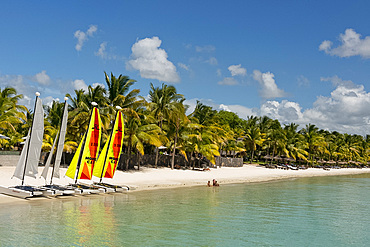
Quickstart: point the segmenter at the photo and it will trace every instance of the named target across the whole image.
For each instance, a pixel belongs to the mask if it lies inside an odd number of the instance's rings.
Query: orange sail
[[[124,130],[124,126],[123,117],[122,113],[118,111],[116,117],[112,132],[109,139],[106,143],[101,154],[100,155],[98,160],[96,163],[93,173],[94,176],[101,178],[113,178],[115,172],[119,161],[122,149],[123,144]]]
[[[91,180],[94,168],[97,158],[100,145],[101,133],[101,121],[98,108],[94,107],[92,112],[88,129],[84,136],[82,141],[79,146],[65,175],[73,179],[86,179]]]

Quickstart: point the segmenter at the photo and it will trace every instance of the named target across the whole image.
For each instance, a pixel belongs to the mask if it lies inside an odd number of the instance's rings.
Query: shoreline
[[[133,193],[146,190],[167,189],[174,188],[200,186],[207,186],[207,181],[217,180],[220,185],[227,184],[266,182],[292,178],[324,176],[352,175],[357,174],[370,173],[370,168],[365,168],[361,169],[355,168],[346,168],[325,170],[316,168],[309,168],[305,170],[292,170],[270,169],[255,165],[248,165],[241,167],[223,167],[207,171],[189,170],[172,170],[169,168],[148,168],[144,167],[139,171],[136,170],[127,172],[117,171],[113,179],[109,181],[104,179],[104,181],[112,184],[121,185],[126,185],[134,189],[126,193]],[[21,184],[18,179],[11,179],[15,168],[13,165],[6,167],[0,167],[0,186],[12,186]],[[16,203],[25,203],[36,200],[49,199],[45,197],[25,199],[18,198],[0,194],[0,205]],[[66,185],[73,182],[72,179],[64,177],[66,170],[65,168],[61,168],[62,177],[60,179],[54,178],[53,183],[61,185]],[[35,179],[26,177],[25,184],[37,186],[45,184],[45,180],[38,177]],[[39,174],[41,174],[43,167],[39,167]]]

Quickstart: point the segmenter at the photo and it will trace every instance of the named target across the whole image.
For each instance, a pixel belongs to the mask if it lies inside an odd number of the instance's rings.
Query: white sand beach
[[[349,168],[336,169],[326,170],[314,168],[310,168],[306,170],[292,170],[270,169],[254,165],[244,165],[243,167],[237,168],[225,167],[214,169],[208,171],[188,170],[172,170],[168,168],[143,168],[139,171],[131,171],[127,172],[117,171],[113,180],[109,179],[103,181],[118,185],[126,185],[136,190],[128,191],[128,193],[144,190],[170,188],[192,186],[206,186],[207,182],[216,179],[220,185],[234,183],[261,182],[282,179],[303,177],[324,176],[347,175],[353,174],[370,173],[370,168],[363,169]],[[11,179],[14,171],[15,167],[0,167],[0,185],[6,187],[20,184],[20,180],[15,178]],[[21,199],[0,194],[0,204],[20,202],[27,202],[27,200]],[[64,177],[66,169],[61,169],[62,178],[52,180],[56,184],[65,185],[73,182],[71,178]],[[45,180],[39,177],[35,179],[26,177],[25,184],[37,186],[45,184]],[[39,174],[41,174],[43,168],[39,167]]]

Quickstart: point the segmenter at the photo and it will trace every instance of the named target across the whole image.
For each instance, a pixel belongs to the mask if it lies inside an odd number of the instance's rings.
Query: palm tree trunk
[[[127,157],[125,170],[128,171],[129,163],[131,155],[131,145],[128,145],[128,157]]]
[[[174,143],[174,147],[172,157],[171,168],[173,171],[174,167],[175,157],[176,146],[178,134],[178,130],[176,130],[176,133]]]
[[[254,156],[254,150],[252,150],[251,159],[250,164],[252,164]]]
[[[138,152],[137,153],[138,166],[138,170],[140,170],[141,154]]]
[[[156,146],[156,154],[155,163],[155,167],[157,170],[158,160],[159,150]],[[162,117],[160,121],[160,127],[162,133],[162,121],[163,123]]]

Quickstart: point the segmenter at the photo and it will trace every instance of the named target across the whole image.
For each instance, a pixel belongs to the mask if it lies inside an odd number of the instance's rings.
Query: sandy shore
[[[322,169],[310,168],[306,170],[291,170],[269,169],[253,165],[244,165],[244,167],[238,168],[232,168],[224,167],[216,169],[210,169],[210,171],[182,170],[172,170],[168,168],[161,168],[157,169],[151,168],[143,168],[139,171],[133,171],[127,172],[117,171],[113,180],[103,180],[106,182],[119,185],[126,185],[136,189],[131,192],[143,190],[204,185],[202,186],[206,186],[207,182],[215,179],[221,184],[237,183],[254,182],[262,182],[280,179],[304,177],[323,176],[345,175],[365,173],[370,173],[370,168],[364,169],[356,169],[352,168],[344,169],[332,169],[328,171]],[[14,171],[15,167],[0,167],[0,185],[6,187],[20,184],[20,180],[15,178],[11,179]],[[12,197],[0,194],[0,204],[25,201],[23,202],[27,202],[27,200]],[[65,185],[73,182],[72,180],[64,176],[66,169],[61,169],[62,178],[52,180],[56,184]],[[27,177],[24,184],[37,186],[45,184],[45,180],[42,178],[35,179]],[[39,168],[39,174],[41,174],[43,168]]]

